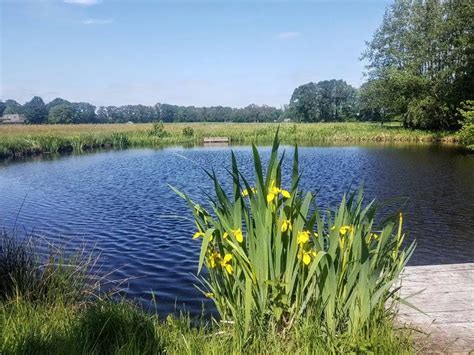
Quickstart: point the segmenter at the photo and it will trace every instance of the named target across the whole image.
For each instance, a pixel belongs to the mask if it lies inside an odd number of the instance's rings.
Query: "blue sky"
[[[184,1],[52,0],[20,1],[1,0],[1,48],[0,99],[13,98],[22,103],[37,94],[48,101],[60,96],[72,101],[86,101],[98,105],[143,104],[165,103],[200,106],[219,105],[240,107],[252,103],[279,106],[287,104],[295,87],[308,82],[334,78],[343,79],[357,87],[363,82],[364,63],[358,61],[367,41],[381,22],[388,0],[278,1]]]

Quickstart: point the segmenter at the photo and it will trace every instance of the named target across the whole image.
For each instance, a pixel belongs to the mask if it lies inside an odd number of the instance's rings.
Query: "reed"
[[[156,147],[180,144],[202,144],[204,136],[220,136],[229,137],[233,144],[271,144],[275,132],[279,124],[264,123],[260,124],[206,123],[173,124],[163,124],[163,134],[150,134],[154,129],[152,124],[141,124],[129,125],[125,124],[79,125],[0,125],[0,157],[7,157],[47,153],[82,152],[92,149],[103,148],[149,147]],[[457,138],[445,132],[438,133],[403,129],[398,126],[384,126],[368,123],[325,123],[303,124],[285,123],[280,125],[280,137],[283,143],[288,144],[298,143],[302,145],[325,144],[400,143],[427,143],[437,141],[453,142]]]

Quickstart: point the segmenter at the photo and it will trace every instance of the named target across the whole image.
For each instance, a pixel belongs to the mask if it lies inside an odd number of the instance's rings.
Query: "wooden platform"
[[[424,338],[427,343],[427,352],[436,351],[450,353],[465,353],[474,352],[474,263],[460,264],[420,266],[407,267],[402,278],[401,296],[405,298],[422,290],[424,291],[408,299],[408,301],[427,314],[424,314],[406,306],[400,306],[399,319],[404,322],[412,324],[422,330],[420,339]]]
[[[230,139],[227,137],[205,137],[203,141],[204,141],[204,144],[228,144],[230,143]]]

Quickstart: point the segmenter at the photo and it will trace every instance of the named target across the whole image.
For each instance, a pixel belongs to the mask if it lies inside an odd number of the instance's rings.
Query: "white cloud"
[[[82,24],[87,25],[104,25],[111,24],[113,21],[113,19],[88,19],[81,21]]]
[[[293,32],[289,31],[291,32],[281,32],[276,35],[276,38],[280,40],[288,40],[301,36],[301,33],[299,32]]]
[[[72,4],[87,6],[89,6],[94,5],[99,3],[99,0],[64,0],[65,3]]]

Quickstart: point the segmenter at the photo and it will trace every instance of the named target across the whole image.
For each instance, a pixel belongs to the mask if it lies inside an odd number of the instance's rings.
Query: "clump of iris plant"
[[[279,154],[278,131],[274,140],[269,162],[265,172],[257,148],[253,145],[255,181],[251,183],[239,170],[235,154],[231,153],[232,165],[230,176],[233,182],[232,193],[225,191],[214,172],[207,172],[214,185],[215,198],[210,199],[211,210],[207,210],[176,189],[177,193],[186,200],[192,211],[196,228],[193,238],[200,240],[201,246],[198,268],[198,275],[205,266],[208,274],[202,278],[202,293],[213,300],[222,319],[243,327],[246,333],[257,322],[272,322],[281,330],[287,330],[309,315],[317,320],[322,328],[335,334],[342,332],[356,332],[381,317],[387,317],[398,300],[396,282],[414,249],[414,243],[405,249],[401,246],[404,239],[401,214],[392,216],[379,225],[375,224],[376,209],[374,201],[364,205],[363,191],[343,196],[337,211],[321,210],[315,205],[315,194],[299,190],[298,150],[295,146],[291,178],[287,180],[282,179],[283,154]],[[289,181],[288,186],[283,186],[283,181]]]

